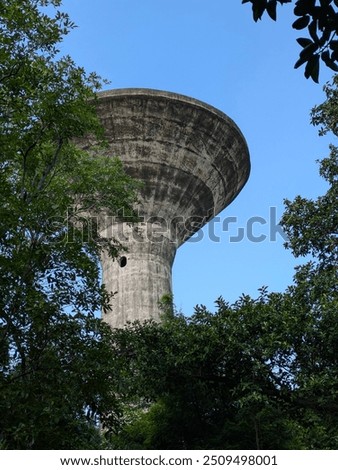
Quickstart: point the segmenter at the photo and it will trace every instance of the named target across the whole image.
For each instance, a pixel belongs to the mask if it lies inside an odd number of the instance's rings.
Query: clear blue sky
[[[305,79],[302,70],[293,68],[300,49],[295,39],[305,33],[292,31],[293,5],[280,6],[276,24],[266,16],[257,25],[253,22],[250,4],[242,5],[240,0],[103,0],[64,0],[64,8],[79,27],[66,38],[61,48],[63,54],[69,54],[88,71],[95,71],[112,83],[105,88],[143,87],[178,92],[201,100],[218,108],[230,116],[242,130],[250,149],[252,168],[249,181],[235,201],[220,214],[220,222],[215,225],[215,232],[221,241],[216,242],[209,239],[207,226],[203,232],[203,240],[188,242],[178,250],[173,271],[174,301],[188,315],[192,313],[194,304],[203,304],[213,310],[215,301],[221,294],[226,300],[235,301],[243,292],[256,297],[259,286],[267,285],[271,291],[281,291],[292,282],[293,267],[301,262],[284,249],[282,238],[277,234],[276,241],[270,240],[269,217],[270,207],[275,207],[278,219],[283,213],[283,198],[293,199],[297,194],[307,197],[315,197],[324,192],[326,187],[318,175],[316,160],[327,155],[330,138],[320,138],[315,128],[310,125],[309,114],[311,107],[324,101],[323,84],[331,78],[331,73],[323,67],[319,86]],[[259,243],[248,240],[247,225],[252,217],[260,217],[268,221],[264,226],[256,222],[252,227],[254,236],[265,235],[266,239]],[[236,217],[239,221],[230,225],[231,233],[222,231],[222,222],[227,217]],[[245,238],[239,242],[230,241],[240,228],[245,228]]]

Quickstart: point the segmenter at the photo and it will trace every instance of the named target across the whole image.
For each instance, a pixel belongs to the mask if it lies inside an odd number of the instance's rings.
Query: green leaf
[[[320,39],[319,38],[319,43],[320,47],[324,46],[327,41],[329,41],[330,37],[332,32],[330,28],[325,28]]]
[[[306,65],[304,74],[306,78],[310,78],[311,77],[314,82],[318,84],[319,76],[319,67],[320,69],[319,62],[320,56],[317,54],[311,57],[308,61]]]
[[[311,57],[311,55],[309,56],[305,55],[301,56],[300,56],[296,63],[295,62],[294,68],[297,69],[302,65],[306,63],[307,61],[308,63],[309,57]]]
[[[310,59],[313,54],[313,53],[317,51],[318,47],[319,46],[312,42],[311,41],[300,53],[300,58],[304,58],[308,60]]]
[[[335,62],[335,61],[331,59],[327,61],[326,64],[330,69],[336,72],[338,72],[338,66]]]
[[[307,27],[310,21],[310,16],[308,15],[304,16],[303,16],[295,21],[292,25],[293,28],[297,30],[299,30],[303,29]]]
[[[302,65],[308,61],[308,58],[306,57],[300,57],[296,62],[294,66],[295,69],[299,68]]]
[[[312,44],[312,40],[308,38],[297,38],[297,42],[304,48],[311,44]]]
[[[334,51],[337,51],[338,49],[338,40],[331,40],[329,44],[330,49]]]
[[[298,0],[297,2],[296,0],[296,5],[294,9],[294,14],[297,16],[303,16],[311,12],[311,11],[315,4],[315,0]]]
[[[266,9],[267,5],[267,0],[253,0],[253,4],[252,8],[254,21],[256,22],[261,19],[261,18],[263,14]]]
[[[268,15],[269,13],[270,18],[276,21],[277,17],[277,1],[275,0],[272,0],[268,1],[266,8]]]
[[[318,43],[319,41],[319,39],[317,33],[317,22],[318,21],[314,20],[309,24],[308,28],[308,32],[309,30],[310,35],[314,42]]]
[[[327,66],[328,65],[327,62],[330,61],[330,52],[327,50],[325,51],[321,54],[321,58],[324,62]]]

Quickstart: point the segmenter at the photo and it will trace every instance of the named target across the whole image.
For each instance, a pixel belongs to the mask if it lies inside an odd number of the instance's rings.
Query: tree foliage
[[[335,0],[295,0],[294,15],[298,18],[293,22],[292,27],[297,30],[303,30],[307,28],[308,33],[308,37],[300,37],[296,40],[302,48],[299,58],[295,64],[295,69],[305,64],[305,70],[304,74],[306,78],[310,78],[317,83],[319,79],[320,61],[324,62],[326,66],[336,72],[338,71],[338,2]],[[260,20],[265,12],[276,22],[277,16],[277,6],[293,2],[290,0],[242,0],[242,3],[251,3],[252,7],[254,22]]]
[[[276,362],[278,355],[276,350],[288,347],[285,340],[280,346],[280,335],[276,331],[275,338],[271,338],[270,308],[266,308],[265,292],[256,302],[244,296],[234,307],[227,304],[219,298],[217,314],[212,314],[204,307],[197,307],[192,317],[176,316],[166,318],[161,326],[151,323],[144,325],[137,324],[125,330],[115,333],[116,353],[127,355],[125,374],[126,378],[125,389],[130,389],[132,401],[137,397],[141,413],[137,414],[137,418],[118,435],[114,445],[126,448],[183,449],[213,448],[226,449],[281,448],[289,434],[289,427],[284,424],[279,403],[288,386],[279,370],[271,375],[270,359]],[[279,381],[286,384],[280,389]],[[276,426],[281,430],[276,433]]]
[[[112,375],[108,350],[109,332],[95,317],[97,310],[109,308],[109,295],[100,284],[98,263],[101,250],[108,250],[113,257],[121,247],[101,236],[90,213],[112,213],[124,207],[125,213],[131,213],[137,185],[126,176],[119,160],[100,156],[100,152],[86,153],[75,146],[76,140],[90,134],[103,145],[102,130],[94,110],[96,90],[100,88],[100,78],[94,74],[87,74],[68,57],[59,57],[57,45],[74,26],[67,14],[54,9],[62,3],[58,0],[1,0],[0,37],[0,198],[1,202],[0,231],[0,391],[0,442],[6,448],[87,448],[98,435],[94,425],[99,417],[110,428],[118,423],[118,406],[109,385]]]

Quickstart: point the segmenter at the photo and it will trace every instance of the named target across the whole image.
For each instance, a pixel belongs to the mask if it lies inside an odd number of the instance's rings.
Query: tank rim
[[[97,93],[97,97],[99,101],[109,100],[109,98],[120,97],[133,97],[133,96],[149,98],[162,98],[174,102],[186,103],[196,108],[202,109],[209,112],[229,124],[239,133],[245,144],[249,156],[248,146],[247,142],[242,132],[236,123],[226,114],[217,108],[202,101],[183,94],[158,89],[144,88],[115,88],[117,89],[104,90]]]

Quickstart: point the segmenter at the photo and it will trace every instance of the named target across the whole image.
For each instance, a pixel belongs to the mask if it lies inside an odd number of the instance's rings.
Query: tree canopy
[[[295,3],[294,14],[297,18],[291,26],[296,30],[303,30],[307,28],[308,37],[300,37],[296,40],[302,49],[294,68],[297,68],[305,64],[304,76],[318,83],[319,77],[320,61],[324,62],[326,66],[336,72],[338,71],[338,0],[298,0],[294,2],[291,0],[242,0],[242,4],[251,2],[254,22],[260,20],[265,12],[276,22],[277,16],[277,8],[278,4],[283,5],[289,3]]]
[[[74,26],[67,14],[53,9],[62,3],[58,0],[2,0],[0,24],[0,203],[0,382],[1,404],[0,445],[7,448],[86,448],[95,434],[93,425],[99,417],[109,427],[116,424],[118,412],[116,402],[108,381],[112,374],[107,346],[108,330],[94,316],[100,309],[108,309],[109,295],[100,284],[99,259],[101,250],[108,250],[113,257],[120,247],[115,242],[101,236],[89,214],[110,213],[122,209],[131,215],[136,185],[124,172],[120,160],[100,156],[100,151],[87,153],[76,147],[76,140],[90,134],[104,146],[102,130],[95,113],[95,94],[102,82],[96,74],[87,74],[68,57],[59,57],[57,45]]]

